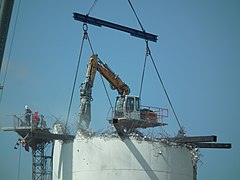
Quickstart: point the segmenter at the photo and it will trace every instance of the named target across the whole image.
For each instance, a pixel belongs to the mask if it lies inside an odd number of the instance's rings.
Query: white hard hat
[[[28,106],[26,104],[25,109],[28,109]]]

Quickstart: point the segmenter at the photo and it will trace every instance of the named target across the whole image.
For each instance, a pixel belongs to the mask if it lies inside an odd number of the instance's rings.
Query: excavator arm
[[[130,94],[130,90],[129,86],[124,83],[120,78],[119,76],[114,73],[106,63],[104,63],[100,60],[99,60],[97,55],[92,55],[94,56],[91,56],[89,61],[88,64],[88,69],[86,74],[86,78],[89,78],[89,84],[92,88],[93,87],[94,79],[95,79],[96,71],[98,71],[109,83],[112,89],[114,90],[116,89],[120,95],[128,95]]]
[[[109,67],[107,64],[103,63],[99,60],[98,63],[98,67],[97,69],[100,74],[110,83],[111,87],[113,90],[116,89],[120,95],[128,95],[130,94],[130,90],[129,86],[124,83],[119,77],[119,76],[114,73]]]
[[[136,96],[129,96],[130,90],[129,86],[124,83],[109,67],[108,65],[99,60],[97,55],[92,55],[89,60],[85,81],[82,83],[80,93],[80,106],[79,115],[78,130],[89,129],[91,118],[91,112],[92,90],[94,81],[97,71],[109,82],[112,88],[117,90],[120,95],[117,97],[116,104],[114,112],[114,116],[112,122],[117,130],[120,134],[124,129],[129,130],[139,128],[144,128],[161,126],[168,125],[160,122],[161,118],[167,117],[164,112],[168,112],[164,109],[145,106],[143,109],[140,109],[140,98]]]
[[[86,75],[85,81],[81,84],[80,95],[80,103],[79,116],[78,129],[88,129],[90,124],[91,118],[91,109],[92,93],[92,89],[97,70],[108,82],[109,82],[112,89],[116,89],[120,95],[129,95],[130,91],[130,90],[129,86],[124,83],[109,67],[108,65],[99,60],[97,55],[92,55],[89,60]]]
[[[88,68],[86,74],[86,79],[88,79],[89,84],[92,89],[93,85],[97,69],[98,69],[98,56],[96,55],[94,55],[90,57],[88,64]]]

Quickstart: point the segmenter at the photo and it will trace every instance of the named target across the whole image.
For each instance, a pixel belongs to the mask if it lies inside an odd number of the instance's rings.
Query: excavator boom
[[[116,89],[120,95],[117,98],[114,112],[113,117],[110,121],[115,127],[118,132],[121,133],[125,131],[131,131],[137,128],[147,128],[151,127],[164,126],[168,124],[160,122],[162,119],[168,116],[168,110],[163,108],[144,106],[140,106],[140,98],[136,96],[130,96],[130,90],[129,86],[124,83],[120,78],[120,77],[113,72],[108,65],[104,63],[99,59],[97,55],[92,55],[89,60],[87,72],[85,81],[82,83],[80,93],[80,106],[79,115],[78,130],[85,129],[89,129],[91,118],[91,112],[92,90],[93,86],[95,77],[97,71],[109,82],[112,89]]]
[[[127,85],[112,71],[108,65],[99,60],[98,55],[92,55],[89,60],[88,65],[85,81],[81,84],[80,95],[80,105],[79,114],[78,129],[89,129],[89,127],[91,119],[91,109],[92,93],[92,89],[97,70],[108,82],[109,82],[112,89],[116,89],[120,95],[127,95],[130,93],[130,89],[128,85]]]
[[[119,76],[114,73],[109,67],[107,64],[103,63],[99,60],[98,63],[98,69],[97,69],[102,76],[110,83],[112,90],[117,89],[117,90],[120,95],[128,95],[130,94],[130,90],[129,86],[124,83],[119,77]]]

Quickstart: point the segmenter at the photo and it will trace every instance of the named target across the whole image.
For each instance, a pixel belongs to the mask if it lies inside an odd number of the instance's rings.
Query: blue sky
[[[233,146],[231,150],[211,149],[201,149],[201,161],[198,165],[198,179],[237,179],[239,171],[240,155],[239,157],[240,134],[238,128],[240,124],[240,116],[238,108],[240,107],[240,70],[240,2],[236,0],[210,0],[194,1],[190,0],[152,1],[141,1],[131,0],[146,31],[157,34],[159,39],[157,43],[150,43],[151,51],[178,116],[188,135],[218,135],[218,142],[231,142]],[[52,0],[30,1],[22,0],[12,50],[10,57],[10,62],[2,101],[0,105],[1,121],[2,125],[11,118],[2,115],[22,114],[26,103],[33,111],[37,110],[46,116],[49,125],[54,121],[53,115],[65,122],[67,113],[82,35],[82,23],[73,20],[72,16],[73,12],[87,13],[93,1],[84,0],[80,1]],[[138,95],[145,52],[145,42],[129,35],[118,31],[89,25],[89,35],[95,52],[99,54],[100,59],[107,63],[130,87],[133,95]],[[122,1],[99,0],[90,15],[102,19],[139,29],[140,28],[126,0]],[[0,179],[17,179],[19,151],[13,149],[18,136],[14,133],[7,132],[0,132],[1,143],[0,148]],[[142,104],[170,108],[150,61],[148,61],[146,71],[142,95]],[[109,104],[99,75],[97,75],[93,91],[92,114],[91,127],[95,130],[103,129],[108,126],[106,119],[110,105]],[[84,78],[87,62],[91,53],[89,47],[85,43],[69,123],[74,128],[79,105],[79,87]],[[21,150],[21,166],[20,179],[31,179],[31,154]],[[166,121],[169,125],[164,128],[170,135],[177,134],[178,128],[171,111],[169,117]],[[7,44],[3,67],[0,77],[2,83],[10,46],[10,39]],[[113,104],[117,93],[108,89]],[[16,20],[16,13],[19,0],[16,0],[14,8],[13,19]],[[10,38],[13,31],[13,23],[10,24]]]

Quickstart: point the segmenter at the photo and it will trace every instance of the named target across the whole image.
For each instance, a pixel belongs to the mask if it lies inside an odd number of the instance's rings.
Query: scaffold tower
[[[64,134],[55,134],[50,132],[50,128],[45,127],[23,126],[22,122],[25,122],[20,118],[14,115],[13,122],[13,126],[0,128],[4,131],[12,131],[18,133],[21,138],[18,139],[16,144],[14,148],[16,149],[21,143],[27,152],[28,151],[32,148],[32,180],[47,180],[52,179],[52,155],[54,144],[54,140],[71,141],[74,139],[74,135]]]

